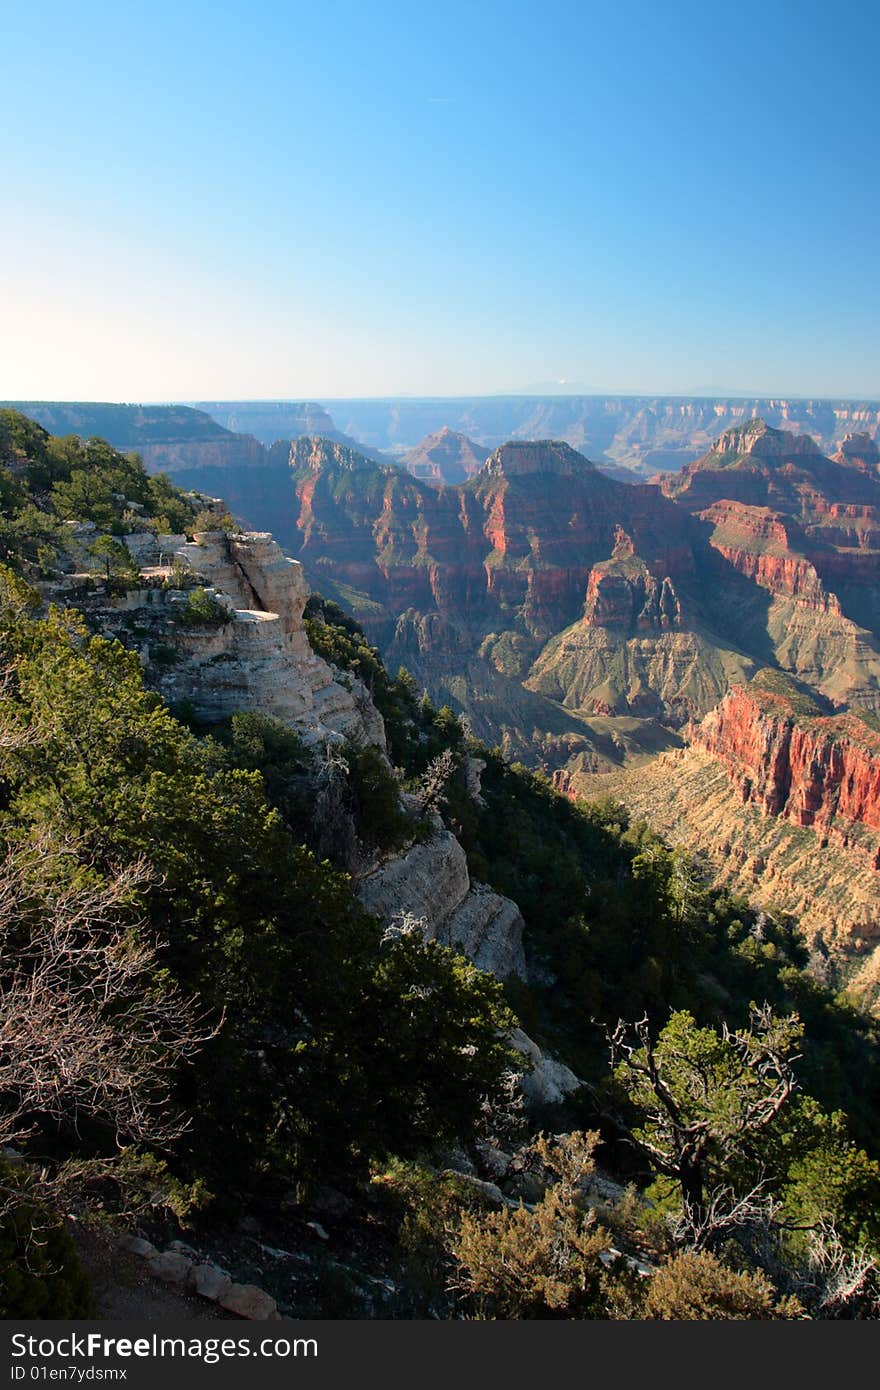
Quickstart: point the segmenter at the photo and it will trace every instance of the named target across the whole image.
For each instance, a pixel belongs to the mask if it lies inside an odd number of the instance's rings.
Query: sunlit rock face
[[[429,841],[418,844],[362,880],[358,892],[365,907],[392,927],[406,920],[416,924],[424,936],[460,950],[479,967],[503,979],[515,975],[525,979],[526,971],[523,943],[524,922],[516,904],[470,879],[464,850],[455,837],[438,823]]]
[[[490,450],[479,445],[460,432],[444,427],[425,437],[418,445],[403,456],[402,461],[408,470],[416,477],[435,484],[457,484],[465,481],[479,472],[489,455]]]
[[[207,722],[219,721],[238,711],[256,710],[279,719],[297,729],[310,743],[345,736],[384,747],[384,726],[361,683],[338,674],[311,650],[303,622],[303,611],[310,591],[300,563],[285,556],[269,533],[198,532],[193,541],[175,546],[169,556],[192,571],[207,589],[228,611],[228,621],[213,625],[189,626],[173,623],[175,595],[154,590],[144,593],[143,613],[174,654],[167,664],[150,660],[150,643],[144,647],[152,682],[171,704],[186,699],[198,717]]]
[[[798,825],[813,828],[820,835],[848,842],[855,825],[876,833],[880,845],[880,737],[859,719],[849,716],[828,717],[799,715],[786,697],[759,690],[733,689],[701,723],[694,739],[725,764],[744,801],[757,803],[768,815],[783,816]],[[874,850],[874,867],[880,867],[880,856]]]

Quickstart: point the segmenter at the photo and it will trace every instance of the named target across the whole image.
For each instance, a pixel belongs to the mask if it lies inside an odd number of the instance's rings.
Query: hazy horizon
[[[257,404],[270,405],[311,404],[328,406],[334,403],[414,401],[431,402],[506,399],[634,399],[819,402],[828,401],[873,404],[880,402],[880,393],[828,392],[737,391],[721,388],[703,390],[585,390],[561,391],[535,390],[463,391],[446,393],[377,391],[369,394],[334,395],[301,393],[265,396],[223,395],[207,393],[202,396],[112,399],[107,396],[6,396],[1,404],[16,404],[103,405],[198,408],[207,404]]]

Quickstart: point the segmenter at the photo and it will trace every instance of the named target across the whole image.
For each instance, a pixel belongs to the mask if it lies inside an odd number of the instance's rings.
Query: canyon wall
[[[810,947],[829,959],[838,981],[873,1008],[880,1002],[880,733],[853,715],[827,716],[799,693],[765,687],[779,684],[776,672],[733,690],[692,730],[689,746],[661,754],[653,762],[608,777],[562,775],[557,784],[567,795],[594,795],[605,791],[621,799],[632,816],[646,819],[658,833],[702,858],[713,881],[745,895],[770,911],[790,913]]]
[[[490,450],[511,439],[560,439],[603,464],[622,467],[646,478],[661,470],[677,469],[699,458],[719,434],[759,417],[778,429],[812,436],[825,454],[839,452],[877,472],[876,442],[880,435],[880,402],[825,399],[803,400],[730,396],[672,397],[533,394],[516,396],[303,401],[194,402],[198,411],[182,406],[117,406],[62,402],[8,402],[59,435],[72,432],[105,437],[119,449],[140,448],[169,439],[206,438],[208,429],[252,436],[267,448],[279,440],[317,434],[355,447],[373,458],[402,457],[421,448],[419,442],[447,431],[465,437],[479,449]]]
[[[435,399],[323,400],[338,428],[382,451],[404,454],[426,436],[445,428],[465,434],[482,446],[494,448],[509,439],[561,439],[593,458],[621,464],[645,476],[680,466],[701,456],[720,432],[762,416],[771,426],[814,436],[824,452],[831,454],[848,433],[859,432],[874,440],[880,436],[880,401],[738,397],[731,395],[661,397],[534,393],[508,396]]]
[[[299,563],[287,558],[269,533],[228,533],[219,531],[196,533],[194,541],[164,536],[168,553],[150,553],[151,537],[143,532],[126,538],[143,571],[146,586],[98,613],[105,631],[139,650],[149,681],[171,705],[187,700],[198,718],[206,722],[220,721],[239,711],[256,710],[283,721],[313,743],[348,737],[385,747],[383,723],[361,684],[333,670],[309,646],[302,615],[310,590]],[[227,615],[210,622],[186,622],[189,587],[175,587],[176,566],[193,572]]]
[[[873,868],[880,868],[880,737],[856,716],[798,716],[785,696],[758,689],[733,688],[695,730],[694,742],[722,761],[744,802],[754,802],[768,815],[785,817],[800,826],[813,828],[821,840],[832,838],[846,847],[852,845],[868,852]]]
[[[410,920],[427,936],[464,953],[479,967],[505,979],[512,975],[526,979],[526,963],[523,945],[524,922],[515,903],[470,879],[464,849],[436,817],[430,840],[416,844],[405,853],[373,872],[361,882],[358,891],[364,906],[394,929]]]

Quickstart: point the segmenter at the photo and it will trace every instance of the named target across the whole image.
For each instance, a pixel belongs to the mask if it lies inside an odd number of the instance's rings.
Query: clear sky
[[[880,95],[880,6],[873,0],[610,1],[428,0],[298,3],[294,0],[36,2],[3,7],[0,335],[0,398],[137,400],[504,392],[563,378],[597,391],[693,392],[721,387],[749,392],[880,396]]]

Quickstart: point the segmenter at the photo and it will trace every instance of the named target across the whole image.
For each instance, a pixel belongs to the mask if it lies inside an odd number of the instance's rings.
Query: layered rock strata
[[[430,840],[416,845],[363,879],[357,891],[364,906],[392,928],[406,922],[416,924],[426,937],[462,951],[479,967],[501,978],[527,977],[523,940],[524,923],[517,905],[485,885],[471,881],[464,850],[453,835],[436,822]]]
[[[663,754],[649,764],[613,777],[567,778],[567,794],[595,794],[600,788],[622,799],[631,815],[646,819],[659,834],[707,859],[714,882],[744,893],[757,905],[791,914],[808,941],[820,940],[853,992],[872,1007],[880,1004],[880,736],[855,716],[824,716],[798,697],[762,687],[758,681],[753,688],[734,688],[693,731],[690,746]]]
[[[845,846],[870,844],[867,832],[880,843],[880,739],[860,719],[850,716],[798,718],[786,696],[735,687],[699,725],[693,740],[724,763],[744,802],[754,802],[768,815],[785,817],[800,826],[813,828],[822,840],[832,837]],[[880,869],[880,849],[871,851],[872,867]]]
[[[124,608],[133,615],[133,632],[143,631],[142,653],[151,682],[170,703],[188,700],[197,716],[207,722],[219,721],[238,711],[257,710],[295,727],[309,743],[344,737],[385,746],[383,723],[361,683],[334,671],[309,646],[302,615],[310,590],[299,563],[286,557],[269,533],[228,534],[220,531],[197,533],[194,541],[176,544],[164,556],[192,571],[229,614],[226,621],[196,626],[180,622],[188,591],[152,587],[128,596]],[[170,571],[159,566],[153,577]]]
[[[490,450],[475,443],[462,433],[444,427],[425,437],[416,447],[405,454],[402,460],[408,471],[417,477],[436,484],[458,484],[475,475],[485,463]]]

